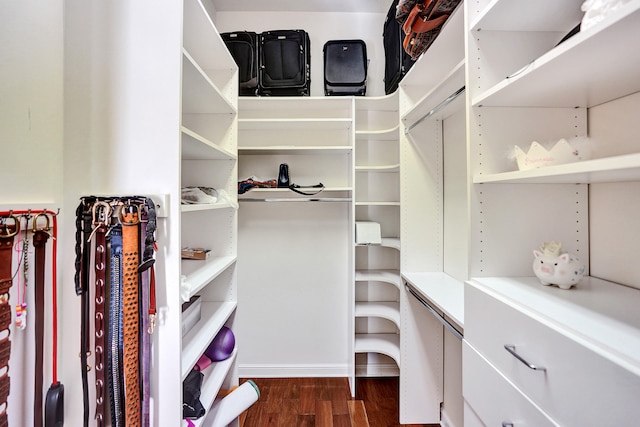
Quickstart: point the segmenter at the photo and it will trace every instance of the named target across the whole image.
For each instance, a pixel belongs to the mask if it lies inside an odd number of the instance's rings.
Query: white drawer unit
[[[608,311],[626,311],[633,308],[627,303],[609,307],[605,298],[598,300],[608,286],[606,282],[588,277],[578,288],[568,291],[540,285],[535,278],[504,279],[496,278],[473,279],[465,285],[465,339],[510,382],[559,424],[565,426],[607,425],[624,426],[636,425],[640,419],[640,407],[637,403],[640,395],[639,354],[633,352],[638,343],[637,314],[608,317]],[[598,321],[600,330],[590,328],[589,321]],[[585,299],[593,299],[593,305],[585,304]],[[628,294],[633,297],[638,293],[634,291]]]
[[[465,414],[465,426],[503,426],[507,427],[530,426],[541,427],[557,425],[532,402],[516,388],[482,356],[466,342],[463,342],[463,394],[467,403]]]

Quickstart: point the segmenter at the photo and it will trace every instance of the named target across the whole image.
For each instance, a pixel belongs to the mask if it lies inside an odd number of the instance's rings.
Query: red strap
[[[156,313],[156,300],[155,277],[155,269],[152,265],[150,275],[150,284],[149,307],[149,314],[151,315],[155,315]]]
[[[408,35],[411,33],[423,33],[434,29],[443,24],[448,18],[449,14],[444,14],[435,18],[431,19],[434,12],[439,7],[440,0],[437,0],[430,11],[429,11],[427,16],[423,17],[421,15],[422,12],[428,10],[432,0],[425,0],[423,4],[416,4],[411,11],[407,19],[403,25],[403,32]]]
[[[403,25],[403,30],[405,34],[411,33],[414,22],[420,15],[422,11],[428,8],[432,0],[425,0],[424,3],[418,3],[414,5]]]
[[[58,382],[57,377],[57,305],[57,215],[51,213],[53,218],[53,232],[52,236],[53,238],[52,261],[52,348],[53,346],[52,353],[53,353],[52,360],[52,383],[55,384]]]

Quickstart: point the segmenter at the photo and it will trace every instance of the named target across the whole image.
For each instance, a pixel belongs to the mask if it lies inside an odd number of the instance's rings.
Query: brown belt
[[[14,215],[9,216],[15,223],[11,225],[5,222],[0,227],[0,336],[2,336],[0,342],[0,427],[8,427],[7,402],[10,390],[10,380],[8,371],[9,367],[8,365],[11,351],[11,342],[9,338],[10,332],[9,328],[11,323],[11,311],[9,299],[9,293],[12,283],[12,260],[14,237],[19,231],[20,226],[19,221]]]
[[[139,276],[138,272],[139,260],[139,211],[137,206],[126,204],[121,207],[120,216],[120,221],[122,225],[123,253],[123,287],[124,343],[123,347],[124,367],[125,398],[126,406],[125,411],[126,427],[139,427],[141,423],[141,409],[139,349],[140,320],[139,303]]]
[[[34,274],[35,278],[35,305],[36,311],[35,334],[36,335],[35,354],[34,395],[34,427],[42,427],[43,423],[43,366],[44,344],[44,320],[45,310],[44,306],[45,290],[45,268],[46,244],[49,238],[49,220],[47,216],[47,226],[43,229],[37,229],[37,218],[43,214],[40,214],[33,218],[33,243],[35,250],[35,270]]]
[[[105,304],[106,294],[105,289],[106,275],[107,253],[106,233],[108,224],[110,220],[111,208],[109,204],[105,202],[96,201],[93,206],[92,211],[95,240],[94,265],[95,277],[94,340],[95,370],[96,402],[96,407],[95,418],[97,427],[101,427],[104,425],[106,388],[105,383],[106,379],[105,374]]]

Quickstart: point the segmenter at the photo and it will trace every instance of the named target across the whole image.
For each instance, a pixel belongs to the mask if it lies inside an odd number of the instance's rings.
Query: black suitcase
[[[260,36],[260,54],[261,59],[259,72],[260,94],[265,95],[281,96],[310,95],[310,40],[307,32],[303,30],[279,30],[263,32]]]
[[[331,40],[326,42],[323,48],[324,68],[324,91],[325,95],[355,95],[364,96],[366,92],[367,65],[367,56],[366,45],[363,40]]]
[[[259,42],[257,33],[244,31],[237,32],[229,32],[221,34],[223,40],[239,68],[239,95],[244,96],[253,96],[258,95],[259,83]]]
[[[383,35],[383,42],[385,54],[385,73],[384,77],[385,87],[385,93],[389,94],[397,90],[399,83],[415,62],[404,50],[403,46],[403,42],[405,35],[400,24],[396,20],[396,11],[399,0],[394,0],[389,10],[384,24]]]

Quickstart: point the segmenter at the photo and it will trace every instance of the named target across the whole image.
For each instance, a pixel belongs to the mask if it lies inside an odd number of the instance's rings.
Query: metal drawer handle
[[[546,368],[544,367],[537,366],[526,361],[523,357],[516,353],[516,349],[515,346],[511,345],[504,345],[504,347],[507,351],[524,364],[529,368],[533,370],[542,371],[546,371]]]
[[[504,421],[502,423],[502,427],[514,427],[514,424],[512,422]]]

